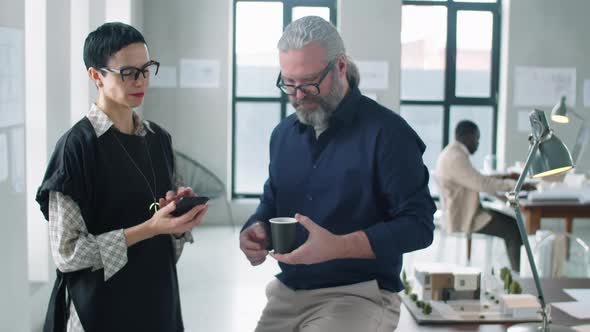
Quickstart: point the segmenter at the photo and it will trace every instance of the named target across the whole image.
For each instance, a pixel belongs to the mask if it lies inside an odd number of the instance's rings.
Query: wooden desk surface
[[[583,204],[579,202],[566,200],[562,201],[557,200],[541,201],[534,201],[526,199],[521,199],[519,202],[521,208],[530,207],[567,207],[569,208],[574,207],[578,207],[584,209],[590,209],[590,203],[585,203]]]
[[[582,204],[578,202],[570,201],[533,201],[525,199],[520,199],[519,204],[525,220],[525,224],[528,234],[534,234],[540,227],[542,218],[563,218],[565,222],[566,233],[572,232],[574,218],[590,218],[590,204]],[[482,194],[482,207],[505,214],[514,218],[515,216],[513,210],[505,205],[506,197],[499,195]]]
[[[413,331],[428,332],[474,331],[483,332],[505,332],[510,325],[506,324],[472,324],[418,325],[408,310],[402,304],[399,323],[396,331],[405,332],[415,332]],[[571,297],[563,292],[563,288],[590,288],[590,279],[576,279],[562,278],[560,279],[543,279],[542,284],[547,302],[574,301]],[[586,320],[578,320],[551,306],[551,316],[554,323],[569,326],[573,326],[585,324],[590,324],[590,319]],[[525,293],[537,294],[533,280],[529,278],[520,280]]]

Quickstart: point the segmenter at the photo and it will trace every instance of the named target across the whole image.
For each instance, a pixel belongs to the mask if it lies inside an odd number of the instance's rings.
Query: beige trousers
[[[267,304],[258,323],[255,332],[393,332],[397,326],[400,312],[400,299],[399,294],[379,289],[376,280],[350,285],[312,290],[305,290],[293,291],[275,278],[266,288]]]

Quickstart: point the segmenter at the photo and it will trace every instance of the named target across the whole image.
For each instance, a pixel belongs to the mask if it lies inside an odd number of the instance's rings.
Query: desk
[[[520,200],[520,206],[525,218],[525,223],[528,234],[534,234],[540,227],[541,218],[565,218],[565,228],[567,233],[571,233],[573,225],[573,218],[590,218],[590,204],[582,204],[571,202],[534,202],[526,200]]]
[[[506,324],[460,324],[418,325],[404,305],[402,304],[400,315],[400,320],[396,331],[405,332],[441,332],[464,331],[495,332],[505,332],[510,325]],[[563,292],[562,289],[567,288],[590,288],[590,279],[573,279],[561,278],[559,279],[542,279],[541,282],[547,303],[566,301],[574,301],[571,297]],[[553,307],[551,309],[551,316],[554,323],[562,325],[573,326],[585,324],[590,324],[590,320],[579,320],[572,317]],[[520,280],[522,286],[525,293],[537,294],[533,280],[529,278]]]
[[[521,210],[524,216],[524,220],[528,235],[533,235],[540,228],[541,218],[565,218],[565,229],[567,233],[572,233],[573,221],[574,218],[590,218],[590,204],[581,204],[573,202],[563,201],[564,202],[554,201],[535,202],[522,198],[519,202]],[[508,215],[515,218],[514,212],[511,208],[506,206],[506,197],[497,195],[493,196],[488,194],[482,194],[482,207]]]

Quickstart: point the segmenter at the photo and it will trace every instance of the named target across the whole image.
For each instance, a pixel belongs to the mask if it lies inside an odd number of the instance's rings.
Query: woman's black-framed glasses
[[[100,70],[118,74],[121,76],[122,81],[125,81],[125,77],[133,77],[134,81],[138,79],[140,74],[142,75],[144,79],[149,78],[151,75],[156,76],[158,72],[160,64],[159,62],[152,60],[145,64],[140,68],[135,67],[131,66],[126,66],[119,69],[113,69],[105,67],[101,68]]]
[[[285,84],[282,80],[281,72],[277,79],[276,86],[284,93],[288,95],[295,95],[298,89],[302,91],[306,95],[310,95],[315,96],[320,94],[320,85],[324,79],[333,67],[336,61],[331,61],[322,72],[317,83],[309,83],[298,85]]]

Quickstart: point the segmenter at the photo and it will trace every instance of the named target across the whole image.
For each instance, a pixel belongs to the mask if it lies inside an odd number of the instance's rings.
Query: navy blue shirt
[[[311,265],[292,265],[280,263],[281,273],[276,276],[291,289],[313,289],[346,285],[377,279],[380,288],[395,292],[404,289],[399,277],[402,264],[402,254],[429,246],[433,237],[433,216],[435,206],[428,189],[429,174],[421,159],[426,146],[412,128],[400,116],[361,94],[357,87],[351,87],[351,91],[342,101],[330,119],[329,126],[316,140],[314,129],[299,122],[295,113],[282,121],[274,130],[271,137],[269,175],[257,210],[244,225],[243,230],[256,221],[268,222],[272,217],[291,217],[298,213],[303,214],[332,233],[342,235],[361,230],[366,232],[376,259],[339,259]],[[298,224],[298,245],[306,241],[308,232]]]

